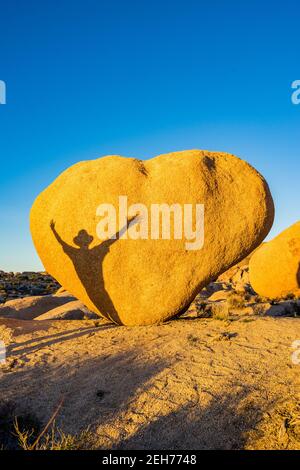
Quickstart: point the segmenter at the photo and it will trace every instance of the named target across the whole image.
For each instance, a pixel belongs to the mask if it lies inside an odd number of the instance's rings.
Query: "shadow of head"
[[[89,246],[92,242],[94,238],[90,235],[88,233],[86,230],[80,230],[76,236],[74,237],[73,242],[78,246],[83,249],[88,249]]]

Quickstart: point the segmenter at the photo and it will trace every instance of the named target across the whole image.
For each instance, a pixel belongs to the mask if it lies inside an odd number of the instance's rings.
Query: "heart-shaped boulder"
[[[67,290],[79,299],[90,309],[119,324],[132,325],[143,325],[157,323],[170,318],[185,310],[199,290],[231,266],[244,258],[260,244],[272,226],[274,214],[273,201],[267,184],[261,175],[246,162],[230,154],[194,150],[167,154],[145,161],[117,156],[108,156],[94,160],[77,163],[65,171],[37,197],[31,211],[31,230],[34,244],[46,270]]]

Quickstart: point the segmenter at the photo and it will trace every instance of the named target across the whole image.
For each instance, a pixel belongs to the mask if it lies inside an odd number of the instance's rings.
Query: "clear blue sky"
[[[1,192],[0,269],[16,271],[42,269],[31,241],[28,220],[29,211],[35,196],[63,170],[75,162],[108,154],[119,154],[144,158],[171,151],[195,148],[233,152],[254,165],[268,180],[276,205],[276,219],[271,235],[275,234],[299,219],[300,157],[300,107],[291,103],[291,82],[300,78],[299,35],[300,1],[228,0],[207,1],[195,0],[78,0],[8,1],[0,0],[0,79],[7,83],[7,105],[0,105],[0,124]]]

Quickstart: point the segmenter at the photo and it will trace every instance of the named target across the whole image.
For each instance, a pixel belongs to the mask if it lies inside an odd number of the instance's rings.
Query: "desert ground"
[[[18,448],[20,444],[15,434],[15,417],[21,430],[30,433],[33,429],[32,440],[44,427],[57,410],[54,420],[39,443],[40,448],[65,448],[132,449],[300,449],[300,365],[292,358],[294,341],[300,339],[299,300],[292,299],[270,303],[251,294],[247,281],[247,266],[243,265],[232,270],[201,293],[183,316],[159,325],[130,327],[114,325],[103,319],[63,320],[59,319],[37,320],[24,320],[0,313],[0,335],[7,348],[7,362],[1,366],[0,377],[1,399],[0,417],[1,423],[0,439],[3,448]],[[50,427],[58,438],[49,438]],[[63,435],[64,444],[58,443]]]

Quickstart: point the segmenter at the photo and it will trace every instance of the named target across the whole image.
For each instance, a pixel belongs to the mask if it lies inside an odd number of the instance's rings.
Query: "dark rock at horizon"
[[[60,286],[59,283],[46,272],[28,272],[16,273],[10,272],[8,273],[0,270],[0,303],[3,303],[9,300],[31,296],[52,294],[56,292]]]

